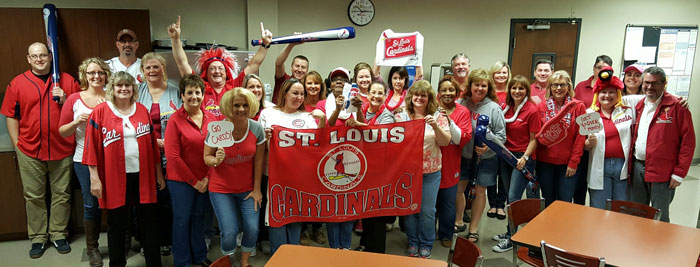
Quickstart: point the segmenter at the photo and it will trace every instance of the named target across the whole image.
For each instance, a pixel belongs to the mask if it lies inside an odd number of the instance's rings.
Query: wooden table
[[[347,250],[343,250],[326,248],[309,246],[291,245],[282,245],[269,260],[265,266],[273,267],[278,266],[303,266],[308,267],[319,266],[346,267],[383,266],[412,267],[413,266],[438,267],[442,267],[446,266],[446,262],[442,261],[404,256]]]
[[[512,241],[519,245],[539,249],[541,240],[565,250],[596,257],[605,257],[607,264],[619,266],[696,266],[700,252],[700,229],[692,228],[580,205],[560,201],[556,201],[520,230],[512,237]]]

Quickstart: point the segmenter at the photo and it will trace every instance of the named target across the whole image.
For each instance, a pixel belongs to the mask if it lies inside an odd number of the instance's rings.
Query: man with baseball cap
[[[135,33],[129,29],[123,29],[118,32],[115,44],[119,51],[119,56],[106,61],[113,73],[120,71],[125,71],[134,77],[138,81],[140,81],[140,70],[141,60],[136,57],[136,52],[139,46],[139,42]]]

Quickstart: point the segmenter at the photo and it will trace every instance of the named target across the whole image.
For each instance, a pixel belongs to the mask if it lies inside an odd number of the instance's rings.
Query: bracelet
[[[271,44],[267,44],[267,45],[262,44],[260,45],[264,48],[268,48],[268,50],[271,46]]]

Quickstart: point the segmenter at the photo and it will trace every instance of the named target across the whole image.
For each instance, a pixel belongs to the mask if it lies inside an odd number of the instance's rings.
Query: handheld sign
[[[357,84],[353,83],[351,86],[349,83],[346,83],[343,89],[343,96],[345,97],[344,106],[345,111],[349,113],[353,113],[357,111],[356,107],[352,105],[351,104],[351,99],[356,96],[359,92],[359,88],[358,88]]]
[[[592,113],[587,113],[577,117],[576,122],[579,126],[579,134],[584,135],[588,135],[600,132],[603,128],[602,122],[601,124],[600,119],[601,118],[600,113],[596,112],[590,112]]]
[[[381,33],[378,41],[376,47],[375,63],[379,66],[422,66],[424,37],[419,32],[403,33],[395,33],[390,28]]]
[[[231,147],[234,143],[234,139],[233,134],[234,126],[232,122],[226,121],[216,121],[208,124],[208,132],[205,140],[205,144],[211,147]]]

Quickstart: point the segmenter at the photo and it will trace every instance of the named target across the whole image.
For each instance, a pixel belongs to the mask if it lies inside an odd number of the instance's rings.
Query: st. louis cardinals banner
[[[425,126],[424,120],[412,121],[378,126],[350,127],[341,126],[314,130],[301,130],[275,127],[270,141],[269,166],[269,173],[267,218],[270,226],[277,227],[294,222],[307,221],[339,222],[369,217],[403,215],[413,214],[420,210],[422,183],[422,151]]]
[[[424,38],[419,32],[406,33],[394,33],[391,29],[387,29],[381,34],[377,43],[376,56],[376,64],[380,66],[421,66],[422,64],[423,48]]]

